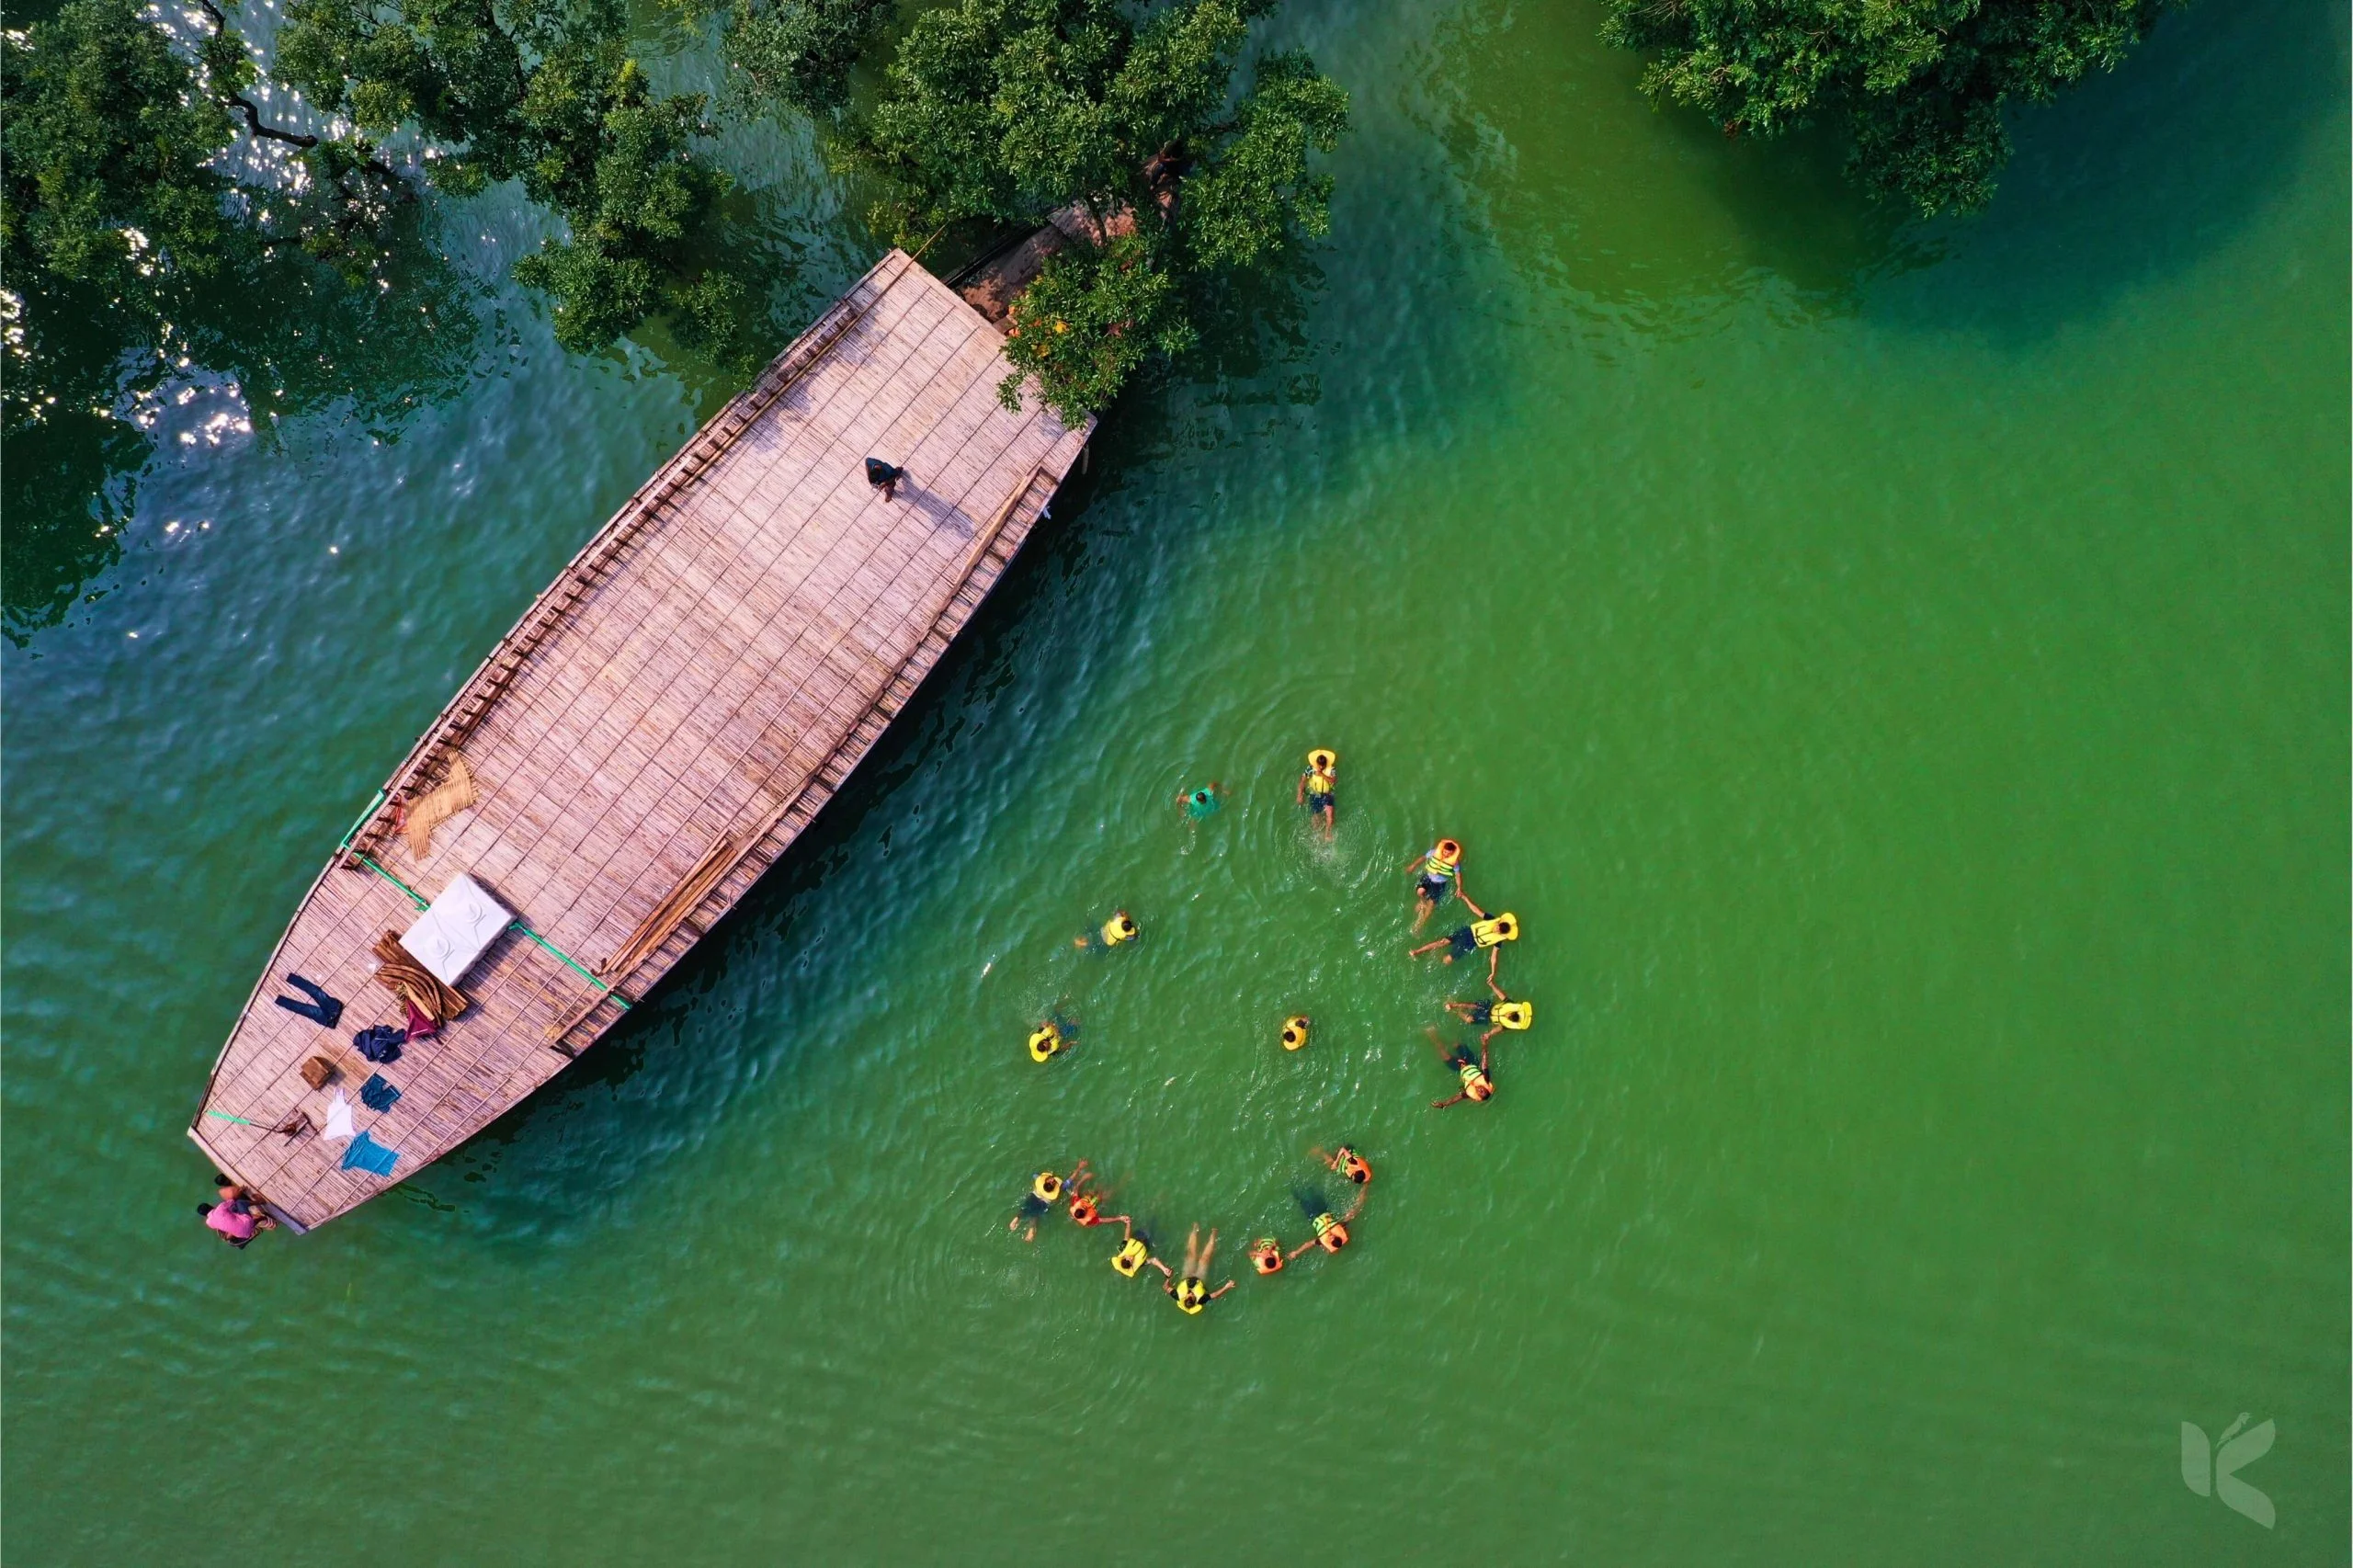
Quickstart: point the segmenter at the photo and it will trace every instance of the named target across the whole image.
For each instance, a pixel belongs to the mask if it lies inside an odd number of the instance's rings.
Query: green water
[[[230,1253],[194,1222],[206,1172],[180,1131],[210,1059],[303,883],[414,734],[559,563],[725,389],[654,352],[567,360],[518,295],[494,290],[464,375],[392,424],[336,404],[244,435],[215,389],[166,411],[119,567],[69,622],[6,654],[6,1530],[10,1559],[29,1563],[1419,1562],[1881,1563],[2341,1562],[2347,1540],[2347,32],[2341,6],[2208,4],[2169,19],[2123,73],[2018,120],[2019,155],[1992,213],[1923,229],[1877,216],[1837,184],[1834,146],[1738,147],[1643,106],[1588,6],[1295,5],[1279,24],[1355,91],[1333,239],[1290,357],[1119,408],[1080,482],[917,706],[796,855],[626,1028],[477,1143],[319,1234]],[[1185,1318],[1059,1218],[1024,1246],[1004,1226],[1029,1171],[1088,1156],[1172,1250],[1191,1222],[1300,1241],[1309,1146],[1351,1138],[1379,1168],[1355,1244]],[[1451,1086],[1420,1032],[1472,977],[1406,963],[1404,858],[1437,831],[1463,838],[1472,894],[1526,921],[1504,972],[1540,1020],[1501,1047],[1492,1105],[1427,1110]],[[738,137],[770,242],[821,298],[871,255],[803,137]],[[2182,1484],[2179,1423],[2218,1434],[2244,1409],[2279,1439],[2243,1476],[2278,1506],[2270,1533]],[[1290,804],[1301,752],[1343,752],[1340,834],[1324,848]],[[453,253],[485,272],[529,230],[494,200],[445,214]],[[1147,928],[1138,948],[1088,959],[1068,938],[1123,903]],[[1084,1026],[1071,1057],[1033,1068],[1021,1039],[1055,1005]],[[1190,841],[1171,797],[1213,777],[1234,796]],[[1317,1020],[1298,1057],[1273,1041],[1291,1010]]]

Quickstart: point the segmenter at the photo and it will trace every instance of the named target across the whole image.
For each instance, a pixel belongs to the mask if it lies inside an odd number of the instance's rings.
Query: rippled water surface
[[[2347,129],[2342,6],[2202,5],[2170,19],[2122,73],[2018,120],[2019,154],[1993,211],[1968,223],[1898,224],[1843,188],[1829,145],[1740,146],[1643,104],[1587,4],[1295,4],[1279,23],[1357,95],[1323,280],[1283,352],[1116,409],[1090,466],[917,706],[796,855],[628,1027],[475,1144],[319,1234],[231,1254],[193,1222],[206,1172],[180,1132],[210,1060],[301,889],[408,742],[563,559],[726,390],[654,349],[567,359],[523,296],[492,287],[465,373],[390,422],[332,406],[247,434],[176,409],[101,597],[6,655],[6,1546],[23,1563],[1420,1562],[2109,1563],[2342,1561],[2347,1528]],[[1029,1171],[1089,1157],[1165,1247],[1194,1222],[1299,1241],[1310,1146],[1350,1138],[1380,1171],[1354,1245],[1184,1318],[1059,1219],[1026,1246],[1005,1225]],[[1500,1050],[1495,1103],[1454,1109],[1421,1030],[1473,977],[1405,962],[1404,857],[1440,830],[1465,840],[1472,894],[1526,921],[1505,972],[1540,1020]],[[734,153],[812,302],[873,254],[805,139],[740,134]],[[2278,1505],[2271,1534],[2181,1484],[2179,1423],[2218,1433],[2242,1410],[2277,1420],[2278,1447],[2243,1474]],[[443,214],[453,253],[488,278],[529,226],[494,200]],[[1291,781],[1312,743],[1344,756],[1337,841],[1303,832]],[[1040,1070],[1020,1041],[1049,1008],[1079,1021],[1080,1048]],[[1146,940],[1091,957],[1069,938],[1124,903]],[[1189,834],[1171,797],[1214,778],[1231,804]],[[1305,1053],[1274,1046],[1290,1011],[1316,1018]]]

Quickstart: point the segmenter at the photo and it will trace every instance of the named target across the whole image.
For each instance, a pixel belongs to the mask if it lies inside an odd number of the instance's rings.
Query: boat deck
[[[1018,415],[1004,410],[995,390],[1007,371],[1000,329],[903,252],[892,251],[631,498],[546,590],[443,711],[303,899],[215,1065],[188,1132],[213,1160],[299,1229],[336,1217],[455,1149],[545,1083],[667,971],[783,852],[870,748],[996,581],[1079,455],[1093,427],[1067,428],[1030,393]],[[402,1022],[402,1003],[373,978],[377,941],[399,932],[462,871],[518,917],[461,979],[467,1010],[381,1070],[361,1059],[351,1036],[370,1024]],[[424,857],[412,856],[398,813],[448,777],[460,756],[479,798],[435,830]],[[369,1140],[398,1154],[389,1176],[344,1165],[347,1142],[278,1129],[298,1113],[321,1131],[338,1090]],[[334,1029],[272,1005],[288,972],[300,972],[347,1004]],[[865,482],[870,454],[908,472],[890,503]],[[359,1086],[378,1071],[400,1094],[381,1114],[361,1106]],[[308,1058],[325,1057],[339,1075],[313,1089],[300,1073]]]

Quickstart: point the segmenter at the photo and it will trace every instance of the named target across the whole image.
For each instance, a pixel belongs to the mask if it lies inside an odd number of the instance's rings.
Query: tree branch
[[[231,94],[228,101],[243,111],[251,133],[257,138],[266,138],[302,148],[311,148],[318,145],[321,138],[313,134],[290,132],[261,122],[256,106],[241,95]]]
[[[240,93],[232,92],[224,95],[227,102],[243,111],[250,131],[257,139],[266,138],[305,149],[318,146],[320,139],[316,135],[292,132],[263,123],[257,107]],[[229,33],[228,20],[215,0],[195,0],[213,26],[216,38]]]

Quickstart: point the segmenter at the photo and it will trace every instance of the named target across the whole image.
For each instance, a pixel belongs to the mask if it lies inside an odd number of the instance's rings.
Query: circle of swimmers
[[[1497,1032],[1528,1030],[1533,1024],[1533,1003],[1510,997],[1499,983],[1501,947],[1521,936],[1518,918],[1508,911],[1491,915],[1472,900],[1463,884],[1463,846],[1443,836],[1406,864],[1414,878],[1415,937],[1448,900],[1461,900],[1472,918],[1447,935],[1409,949],[1411,960],[1438,954],[1444,964],[1486,953],[1488,999],[1445,1002],[1449,1016],[1480,1030],[1475,1052],[1467,1041],[1447,1042],[1435,1027],[1425,1028],[1439,1059],[1459,1083],[1453,1094],[1431,1103],[1434,1109],[1486,1103],[1495,1095],[1489,1045]],[[1234,1278],[1209,1287],[1218,1233],[1190,1229],[1179,1266],[1161,1259],[1131,1216],[1104,1212],[1111,1195],[1084,1159],[1066,1176],[1051,1170],[1037,1172],[1007,1229],[1034,1241],[1038,1221],[1060,1207],[1082,1229],[1115,1223],[1122,1228],[1123,1243],[1108,1262],[1122,1278],[1136,1278],[1148,1267],[1159,1270],[1165,1293],[1187,1314],[1197,1314],[1236,1286]],[[1255,1239],[1245,1253],[1256,1276],[1272,1276],[1313,1249],[1336,1256],[1347,1247],[1374,1172],[1360,1152],[1344,1142],[1329,1153],[1318,1147],[1313,1154],[1353,1186],[1356,1197],[1345,1214],[1336,1214],[1322,1196],[1304,1187],[1297,1190],[1311,1236],[1288,1251],[1274,1235]],[[1328,842],[1335,834],[1338,755],[1321,746],[1308,753],[1294,797]],[[1123,908],[1074,943],[1081,949],[1114,949],[1140,938],[1142,929]],[[1028,1039],[1029,1056],[1045,1064],[1069,1048],[1076,1031],[1067,1021],[1051,1017],[1037,1025]],[[1176,799],[1190,831],[1220,809],[1225,791],[1222,783],[1182,791]],[[1284,1051],[1298,1051],[1308,1044],[1313,1022],[1303,1014],[1286,1017],[1277,1037]]]

